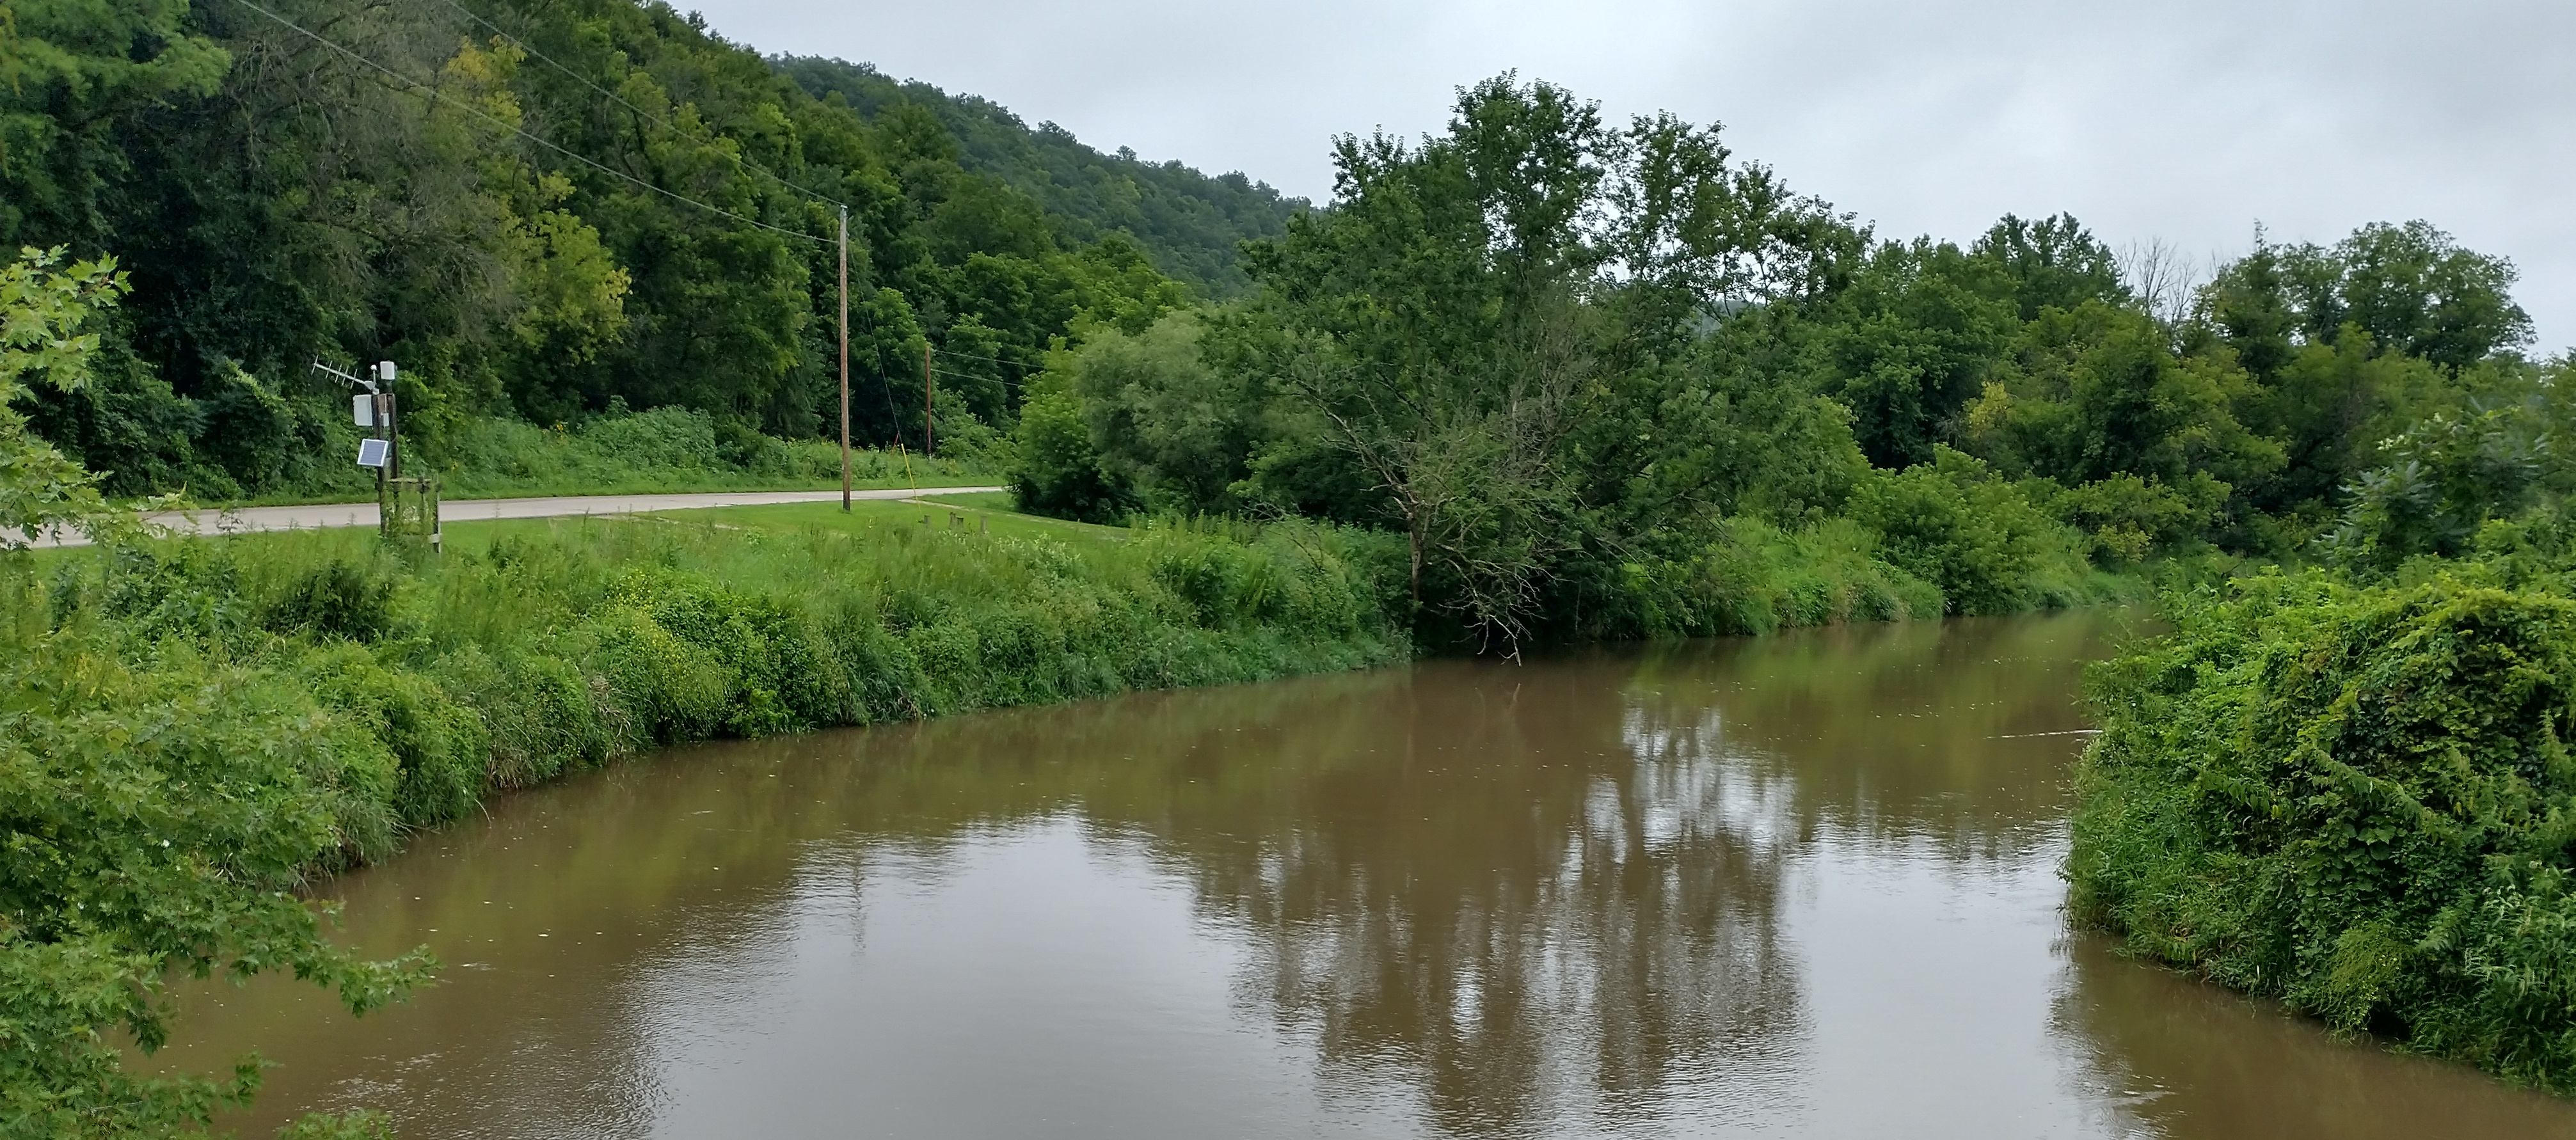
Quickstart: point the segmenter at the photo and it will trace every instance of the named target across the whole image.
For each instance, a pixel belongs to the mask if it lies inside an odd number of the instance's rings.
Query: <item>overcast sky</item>
[[[2331,242],[2366,221],[2426,218],[2477,250],[2511,257],[2546,353],[2576,342],[2576,3],[2565,0],[2184,0],[2097,4],[2027,0],[1708,0],[1237,3],[1128,0],[681,0],[727,37],[766,52],[836,56],[1003,103],[1031,124],[1052,119],[1097,148],[1247,175],[1319,202],[1330,193],[1329,137],[1379,128],[1410,136],[1442,128],[1455,88],[1507,70],[1566,86],[1619,117],[1662,109],[1725,125],[1733,149],[1895,236],[1926,233],[1965,242],[2002,214],[2073,212],[2113,246],[2159,238],[2201,259],[2243,252],[2258,222],[2277,240]]]

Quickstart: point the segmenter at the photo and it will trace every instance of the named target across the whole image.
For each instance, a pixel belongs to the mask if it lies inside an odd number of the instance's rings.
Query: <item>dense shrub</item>
[[[1033,394],[1022,409],[1015,437],[1015,461],[1009,476],[1016,501],[1022,509],[1083,521],[1110,522],[1137,508],[1141,501],[1128,483],[1104,469],[1079,402],[1067,392],[1042,392]]]
[[[369,963],[319,937],[325,917],[293,891],[311,871],[391,853],[411,789],[386,724],[330,709],[295,672],[187,651],[139,658],[95,622],[56,627],[22,568],[6,577],[6,662],[0,673],[0,817],[8,821],[0,859],[0,1131],[13,1136],[69,1137],[178,1134],[257,1088],[255,1066],[216,1079],[141,1075],[126,1068],[122,1040],[154,1048],[166,1036],[164,984],[175,975],[284,970],[336,989],[353,1012],[381,1005],[420,977],[422,960]],[[344,644],[323,653],[362,657],[368,651]]]
[[[2043,606],[2064,606],[2084,599],[2091,574],[2079,535],[2038,509],[2016,484],[1998,478],[1984,462],[1946,447],[1937,447],[1935,461],[1898,471],[1875,471],[1853,491],[1851,517],[1880,534],[1880,548],[1889,562],[1939,587],[1949,613],[1998,615]]]
[[[2276,997],[2341,1029],[2370,1031],[2561,1093],[2576,1091],[2576,769],[2564,741],[2576,716],[2576,606],[2559,580],[2502,589],[2439,572],[2412,586],[2361,589],[2317,575],[2268,575],[2177,603],[2174,633],[2095,670],[2090,684],[2106,730],[2078,770],[2082,802],[2067,870],[2077,913],[2122,934],[2137,951],[2245,990]]]
[[[1940,588],[1880,558],[1875,534],[1848,519],[1828,519],[1792,532],[1749,517],[1720,523],[1714,540],[1683,558],[1627,562],[1610,614],[1596,631],[1613,636],[1662,637],[1768,633],[1784,627],[1939,617],[1945,608]]]
[[[349,559],[334,559],[299,575],[286,592],[266,605],[261,619],[269,628],[285,632],[304,630],[318,637],[372,642],[388,629],[394,582],[389,575],[369,572],[374,569]]]

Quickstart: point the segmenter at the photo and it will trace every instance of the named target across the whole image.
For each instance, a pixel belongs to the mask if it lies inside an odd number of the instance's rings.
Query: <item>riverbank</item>
[[[362,533],[265,535],[231,546],[178,542],[130,548],[59,575],[47,592],[51,610],[118,642],[121,657],[140,665],[204,664],[279,675],[315,693],[314,714],[351,722],[382,743],[394,764],[384,820],[342,822],[351,837],[443,823],[491,792],[525,785],[626,752],[714,736],[756,736],[1163,687],[1227,683],[1402,660],[1409,643],[1381,605],[1386,593],[1368,536],[1309,526],[1277,526],[1248,541],[1176,528],[1144,527],[1120,542],[1070,542],[877,521],[840,530],[765,528],[683,516],[457,528],[443,558],[409,559]],[[375,839],[343,845],[352,860],[381,854]],[[900,504],[876,514],[926,513]]]
[[[2080,800],[2066,872],[2074,915],[2123,938],[2130,952],[2284,1004],[2345,1034],[2365,1032],[2402,1049],[2468,1062],[2515,1083],[2576,1094],[2576,768],[2564,740],[2576,717],[2576,595],[2558,557],[2417,564],[2403,580],[2369,585],[2319,571],[2258,576],[2169,600],[2174,631],[2094,670],[2091,696],[2105,732],[2077,768]]]

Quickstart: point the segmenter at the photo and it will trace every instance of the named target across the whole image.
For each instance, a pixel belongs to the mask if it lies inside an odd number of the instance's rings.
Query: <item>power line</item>
[[[466,8],[456,0],[438,0],[442,3],[487,28],[520,50],[539,59],[607,98],[683,137],[688,134],[668,120],[634,104],[586,76],[530,46],[490,20]],[[846,208],[847,204],[799,185],[738,154],[729,154],[736,164],[765,175],[781,185],[825,203]]]
[[[443,103],[453,106],[575,161],[658,194],[758,228],[825,245],[833,244],[831,240],[763,222],[677,193],[608,166],[556,144],[471,105],[452,99],[436,88],[417,81],[299,25],[251,0],[236,0],[244,6],[348,58]]]
[[[1005,365],[1026,370],[1038,367],[1015,361],[992,357],[961,353],[933,347],[932,351],[940,355]]]
[[[938,375],[955,379],[980,381],[991,380],[1012,387],[1025,387],[1025,382],[1002,377],[991,377],[968,373],[953,372],[934,367],[931,371]]]

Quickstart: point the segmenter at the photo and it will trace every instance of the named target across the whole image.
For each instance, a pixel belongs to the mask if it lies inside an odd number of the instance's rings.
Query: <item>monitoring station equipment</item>
[[[356,375],[317,361],[312,366],[359,389],[352,397],[353,424],[375,432],[359,442],[356,465],[377,471],[380,529],[387,538],[426,541],[434,551],[444,545],[435,475],[409,477],[402,474],[399,427],[399,406],[393,386],[398,374],[395,362],[385,360]]]

